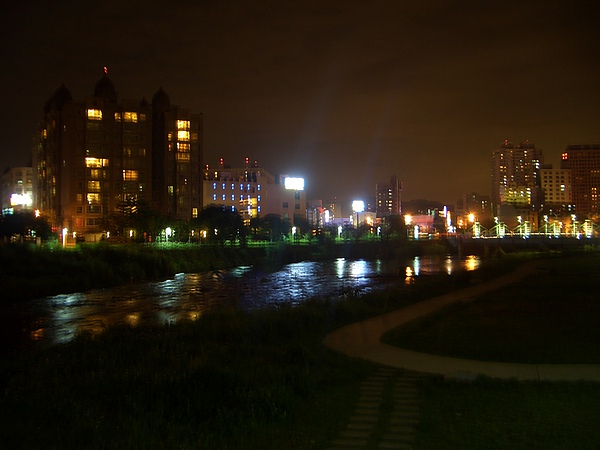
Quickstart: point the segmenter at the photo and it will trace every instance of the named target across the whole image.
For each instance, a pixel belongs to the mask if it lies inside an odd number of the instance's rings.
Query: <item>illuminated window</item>
[[[226,188],[226,184],[224,183],[222,183],[222,190],[225,190]]]
[[[216,190],[217,188],[217,183],[215,182],[213,182],[213,190]]]
[[[178,140],[181,141],[189,141],[190,139],[190,132],[188,131],[183,130],[179,130],[177,133]]]
[[[235,201],[235,194],[232,194],[231,197],[231,201]]]
[[[98,169],[90,169],[90,178],[95,179],[100,179],[100,175],[101,171]]]
[[[240,195],[240,201],[243,201],[244,200],[244,196],[242,195]]]
[[[96,168],[107,167],[108,165],[108,159],[96,158],[91,157],[87,157],[85,158],[86,162],[86,167],[91,168]]]
[[[235,210],[235,206],[232,205],[231,207],[231,211],[234,212]]]
[[[116,122],[121,122],[122,118],[121,113],[119,112],[115,112],[114,114],[114,118]]]
[[[123,170],[123,180],[126,181],[137,181],[138,179],[138,171],[136,170]]]
[[[257,197],[257,201],[260,202],[261,201],[261,197],[259,194]]]
[[[175,194],[174,193],[174,186],[170,185],[169,187],[168,185],[168,193],[171,195]]]
[[[79,193],[77,194],[76,195],[76,201],[80,203],[83,201],[83,194]]]
[[[231,190],[235,190],[235,185],[233,182],[231,185]]]
[[[102,111],[98,109],[88,109],[87,112],[87,118],[90,120],[102,120]]]
[[[222,196],[222,200],[225,201],[226,200],[226,196],[224,193]]]
[[[189,130],[190,128],[190,121],[184,120],[177,120],[177,129],[180,130]]]
[[[198,208],[194,207],[193,209],[192,207],[192,216],[193,218],[197,218],[198,216]]]
[[[243,191],[243,184],[240,184],[240,191]]]
[[[180,152],[190,152],[190,144],[188,143],[177,143],[177,151]]]
[[[88,193],[87,196],[87,202],[90,203],[99,203],[101,199],[101,197],[99,193]]]
[[[172,141],[173,139],[173,133],[169,132],[167,136],[168,140],[168,141]]]
[[[261,190],[261,186],[259,183],[257,186],[257,190],[260,191]]]
[[[176,160],[179,162],[189,162],[190,160],[190,154],[188,153],[177,153],[176,156]]]
[[[123,114],[123,118],[124,122],[138,123],[138,117],[137,112],[124,112]]]
[[[216,201],[217,199],[217,194],[213,194],[213,201]]]
[[[261,211],[261,206],[259,206],[261,205],[257,206],[257,212],[260,213]]]
[[[101,187],[100,181],[89,181],[87,182],[88,190],[91,191],[98,191],[102,188]]]

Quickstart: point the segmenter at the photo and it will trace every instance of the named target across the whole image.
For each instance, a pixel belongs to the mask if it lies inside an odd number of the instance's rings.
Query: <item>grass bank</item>
[[[600,255],[596,253],[585,253],[575,256],[549,259],[540,264],[538,273],[521,281],[480,297],[471,303],[459,303],[437,313],[386,333],[382,339],[389,344],[413,350],[442,355],[481,360],[537,364],[550,363],[600,363],[598,348],[600,341],[600,328],[597,324],[597,319],[600,315],[600,303],[597,297],[597,291],[600,284]]]

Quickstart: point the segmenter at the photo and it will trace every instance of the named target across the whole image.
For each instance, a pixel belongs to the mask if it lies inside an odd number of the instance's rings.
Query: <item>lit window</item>
[[[226,196],[224,193],[222,196],[222,200],[225,201],[226,200]]]
[[[87,157],[85,158],[86,162],[86,167],[91,168],[96,168],[107,167],[108,165],[108,159],[96,158],[91,157]]]
[[[198,208],[194,207],[193,209],[192,207],[192,216],[193,218],[197,218],[198,216]]]
[[[222,183],[222,190],[225,190],[226,188],[226,184],[224,183]]]
[[[259,183],[257,186],[257,190],[260,191],[261,190],[261,186]]]
[[[235,210],[235,206],[232,205],[231,207],[231,211],[234,212]]]
[[[247,184],[247,189],[250,190],[251,188],[250,184]]]
[[[98,169],[90,169],[90,178],[95,179],[100,179],[100,172],[102,172]]]
[[[136,170],[123,170],[123,180],[126,181],[137,181],[138,179],[138,171]]]
[[[257,201],[260,202],[261,201],[261,197],[259,194],[257,197]]]
[[[188,153],[177,153],[176,156],[176,160],[179,162],[189,162],[190,160],[190,154]]]
[[[231,196],[231,201],[235,201],[235,196],[233,193]]]
[[[114,114],[114,118],[116,122],[121,122],[122,118],[121,113],[119,112],[115,112]]]
[[[189,130],[190,128],[190,121],[184,120],[177,120],[177,129],[180,130]]]
[[[244,200],[244,196],[242,195],[240,195],[240,201],[243,201]]]
[[[231,185],[231,190],[235,190],[235,185],[233,182]]]
[[[190,152],[190,144],[188,143],[177,143],[177,151],[180,152]]]
[[[175,194],[174,193],[174,186],[170,185],[168,187],[168,193],[171,195]]]
[[[217,194],[213,194],[213,201],[216,201],[217,199]]]
[[[98,109],[88,109],[87,112],[87,118],[90,120],[102,120],[102,111]]]
[[[177,132],[177,136],[179,141],[189,141],[190,139],[190,133],[189,131],[181,130]]]
[[[137,112],[124,112],[123,114],[123,118],[124,122],[138,123],[138,117]]]
[[[217,183],[215,182],[213,182],[213,190],[216,190],[217,188]]]
[[[259,206],[261,205],[257,206],[257,212],[260,213],[261,211],[261,206]]]
[[[101,187],[100,181],[88,181],[87,186],[88,184],[88,190],[91,191],[99,191]]]
[[[87,201],[89,204],[94,203],[99,203],[101,199],[99,193],[88,193],[87,196]]]
[[[240,191],[243,191],[243,184],[240,184]]]

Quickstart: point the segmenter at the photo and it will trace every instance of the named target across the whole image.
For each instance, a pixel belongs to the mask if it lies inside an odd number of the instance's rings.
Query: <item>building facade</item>
[[[269,214],[276,214],[293,225],[296,218],[306,219],[307,210],[306,195],[302,179],[293,178],[282,175],[276,177],[256,164],[250,165],[246,162],[246,166],[238,168],[229,168],[222,165],[216,169],[205,168],[203,186],[203,205],[221,205],[231,211],[238,212],[247,224],[250,219],[263,217]],[[302,180],[301,184],[293,181]]]
[[[389,183],[376,183],[376,196],[375,200],[376,204],[376,217],[381,218],[393,215],[401,215],[401,191],[402,187],[397,176],[391,176]]]
[[[569,145],[562,154],[561,169],[567,169],[571,171],[572,191],[572,201],[575,206],[577,216],[581,219],[588,218],[596,218],[600,212],[600,201],[598,196],[600,192],[600,144],[593,144],[589,145]]]
[[[34,183],[34,205],[48,218],[55,229],[67,229],[71,233],[102,232],[111,216],[133,213],[140,205],[147,205],[169,217],[186,219],[198,214],[201,207],[202,193],[201,173],[202,161],[202,116],[171,104],[168,95],[160,88],[154,96],[151,104],[146,101],[119,100],[114,85],[105,73],[96,85],[93,94],[83,100],[74,100],[69,90],[63,84],[45,104],[43,117],[40,122],[33,155]]]
[[[493,151],[492,158],[492,183],[491,196],[494,212],[496,215],[498,207],[503,204],[512,205],[516,207],[529,207],[534,209],[542,203],[543,199],[540,183],[540,169],[543,164],[543,153],[541,149],[536,149],[535,144],[527,141],[516,145],[506,140],[499,148]]]
[[[571,169],[555,169],[550,166],[545,166],[540,171],[541,184],[544,194],[544,210],[546,211],[550,209],[557,212],[573,213],[576,210],[573,203]]]
[[[27,212],[33,211],[33,172],[31,167],[16,167],[8,170],[2,175],[2,185],[0,190],[1,194],[2,214],[9,214]]]

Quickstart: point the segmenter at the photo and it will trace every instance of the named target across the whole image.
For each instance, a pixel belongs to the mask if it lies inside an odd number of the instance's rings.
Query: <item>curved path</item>
[[[600,364],[528,364],[479,361],[433,355],[399,348],[381,342],[382,333],[418,318],[425,316],[454,303],[471,301],[481,294],[520,280],[536,271],[538,262],[531,262],[519,267],[516,271],[502,276],[488,282],[427,300],[392,312],[340,328],[326,336],[324,343],[327,347],[350,356],[370,360],[387,366],[459,378],[472,378],[480,374],[495,378],[530,380],[559,380],[572,381],[579,380],[600,381]]]

